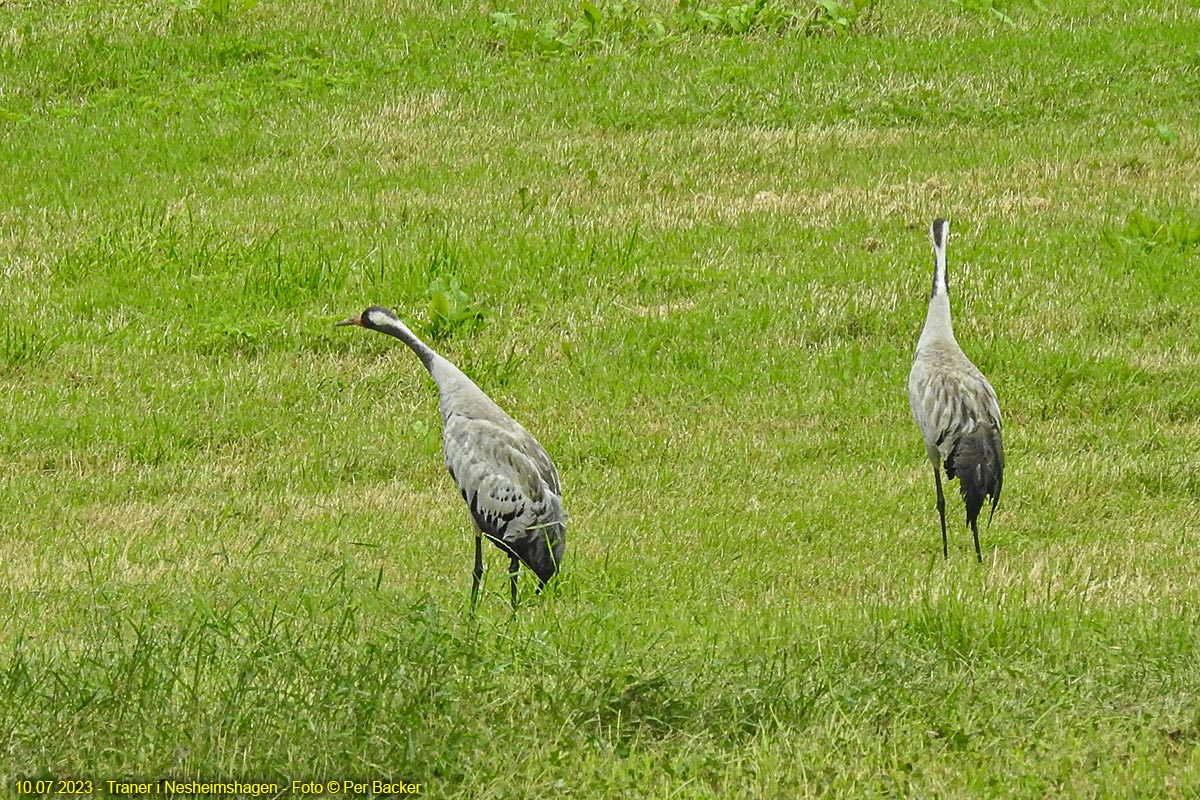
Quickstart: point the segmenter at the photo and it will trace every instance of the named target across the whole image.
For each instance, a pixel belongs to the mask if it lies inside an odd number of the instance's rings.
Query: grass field
[[[9,2],[0,4],[0,777],[88,778],[102,797],[108,781],[406,779],[432,797],[1018,797],[1194,797],[1200,782],[1200,15],[1193,1],[878,0],[873,6],[598,0],[263,2],[228,0]],[[389,305],[528,427],[558,462],[571,522],[563,576],[509,618],[505,557],[489,547],[485,597],[475,617],[467,612],[473,544],[467,513],[443,467],[435,389],[420,364],[399,342],[332,323],[375,302]],[[951,219],[950,282],[958,338],[1000,394],[1008,465],[1003,497],[977,565],[954,487],[950,560],[943,562],[930,473],[903,388],[925,311],[931,266],[927,225],[938,214]]]

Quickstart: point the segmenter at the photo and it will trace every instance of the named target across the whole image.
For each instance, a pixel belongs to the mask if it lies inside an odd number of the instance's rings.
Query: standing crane
[[[471,605],[474,611],[483,570],[481,541],[484,536],[510,556],[511,607],[517,609],[517,573],[522,562],[537,575],[539,592],[560,568],[565,546],[567,517],[562,506],[560,481],[555,466],[542,446],[518,423],[510,417],[466,375],[413,334],[389,309],[374,305],[358,316],[339,321],[336,326],[354,325],[391,335],[412,349],[432,376],[439,390],[439,405],[444,424],[443,443],[446,465],[470,510],[475,530],[475,553]]]
[[[926,317],[908,380],[908,391],[911,411],[923,437],[928,458],[933,468],[942,535],[944,558],[949,558],[944,498],[940,473],[943,464],[948,479],[958,478],[966,509],[967,522],[972,531],[977,559],[982,562],[977,520],[986,499],[991,498],[989,521],[999,501],[1002,486],[1004,461],[1000,412],[996,393],[982,373],[961,350],[953,334],[946,274],[946,241],[949,225],[947,220],[934,219],[930,230],[935,263],[932,292]]]

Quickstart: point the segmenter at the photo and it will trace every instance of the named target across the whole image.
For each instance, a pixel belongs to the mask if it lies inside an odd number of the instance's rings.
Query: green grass
[[[1200,316],[1199,17],[1191,2],[761,3],[645,3],[187,2],[0,3],[0,593],[0,775],[11,792],[16,778],[309,780],[403,778],[435,797],[1188,797],[1200,783]],[[476,617],[467,613],[472,543],[467,514],[442,466],[435,390],[417,360],[395,341],[331,324],[375,302],[390,305],[529,428],[557,460],[572,520],[563,576],[509,619],[504,557],[487,552],[486,596]],[[952,220],[950,282],[959,341],[997,387],[1006,422],[1007,487],[977,567],[955,491],[950,561],[943,562],[930,476],[903,389],[929,291],[928,223],[939,214]]]

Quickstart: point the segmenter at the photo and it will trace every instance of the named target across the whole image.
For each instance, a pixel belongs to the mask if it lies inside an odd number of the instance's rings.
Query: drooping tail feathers
[[[952,453],[945,461],[945,468],[948,478],[958,478],[965,505],[968,525],[976,521],[988,496],[991,497],[991,513],[994,513],[1000,497],[1003,479],[1004,454],[1000,429],[982,423],[971,433],[960,437]]]

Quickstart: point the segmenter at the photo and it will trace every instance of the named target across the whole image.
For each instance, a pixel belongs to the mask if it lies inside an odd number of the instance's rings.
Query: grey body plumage
[[[927,456],[933,468],[943,540],[943,557],[948,557],[945,506],[940,473],[943,466],[949,479],[958,479],[966,508],[967,523],[972,531],[978,561],[982,559],[976,520],[989,497],[993,514],[998,503],[1003,483],[1004,458],[999,404],[994,389],[980,371],[961,350],[953,334],[946,277],[946,239],[949,223],[937,218],[930,227],[935,260],[933,289],[925,322],[908,379],[910,408],[924,440]]]
[[[344,320],[337,325],[356,325],[392,335],[411,347],[428,370],[439,390],[439,405],[443,421],[443,443],[446,465],[470,511],[476,534],[472,595],[472,608],[476,603],[482,571],[481,538],[486,537],[510,556],[511,599],[514,610],[517,604],[517,572],[522,562],[538,576],[540,590],[557,572],[564,554],[567,518],[562,505],[560,480],[552,460],[539,443],[453,364],[420,341],[390,310],[374,305],[359,316]]]

